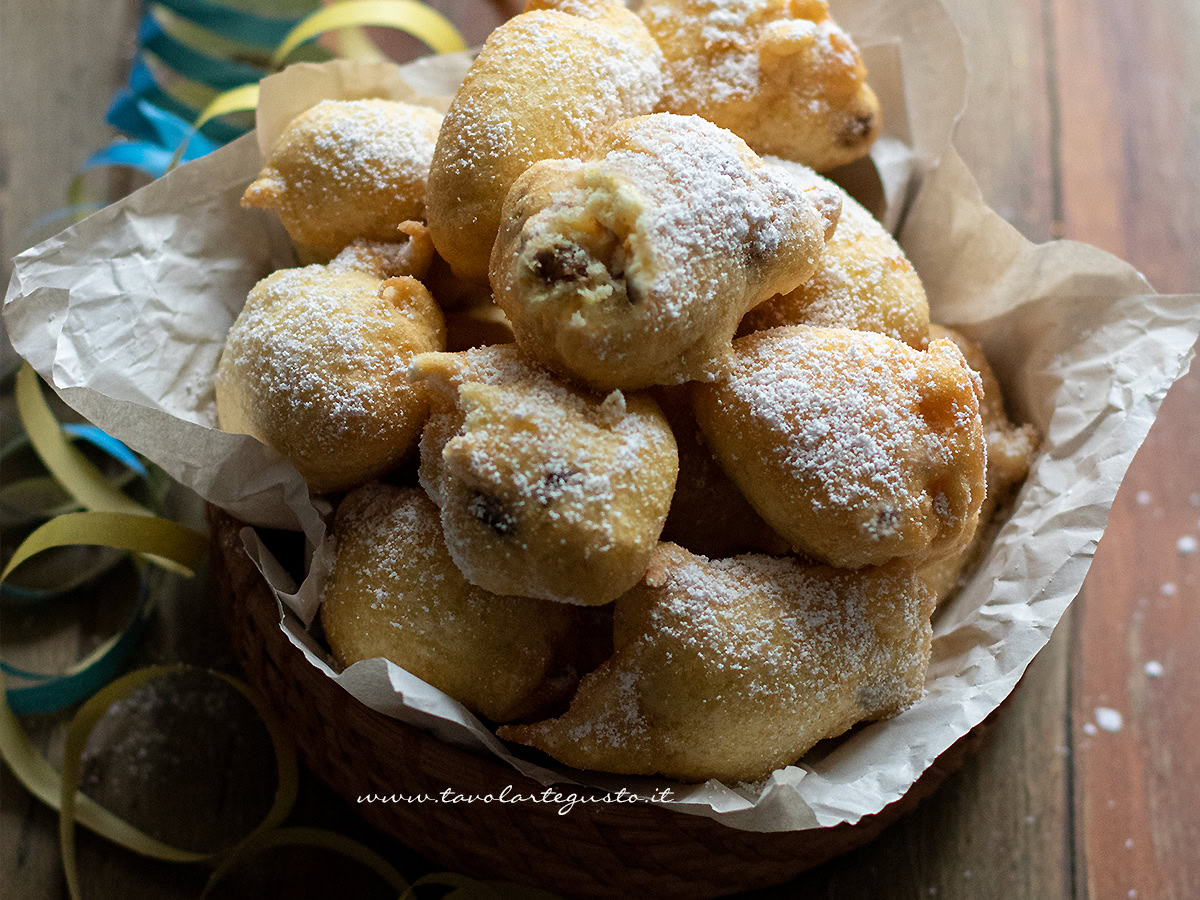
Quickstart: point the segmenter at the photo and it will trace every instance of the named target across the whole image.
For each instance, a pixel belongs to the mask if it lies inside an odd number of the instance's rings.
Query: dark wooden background
[[[1200,896],[1200,554],[1181,552],[1178,538],[1200,535],[1200,371],[1173,388],[1122,489],[1084,591],[997,720],[984,749],[914,814],[869,846],[780,889],[779,896],[855,898],[930,898],[1194,900]],[[1161,292],[1200,291],[1200,4],[1193,0],[946,0],[964,36],[975,80],[957,143],[992,206],[1035,242],[1064,237],[1091,242],[1133,262]],[[3,0],[0,10],[0,81],[4,95],[0,133],[0,257],[24,248],[23,228],[60,203],[71,175],[88,154],[111,138],[101,113],[126,76],[138,8],[133,0]],[[235,699],[202,681],[175,684],[137,702],[94,742],[85,776],[86,789],[157,834],[190,846],[217,846],[251,823],[269,800],[270,757],[252,719]],[[64,897],[54,816],[29,798],[6,770],[0,776],[0,892],[12,897]],[[164,605],[137,660],[185,660],[234,668],[211,600],[212,582],[200,578]],[[88,897],[195,897],[205,877],[201,870],[148,862],[81,833],[79,858]],[[356,895],[370,885],[333,857],[277,851],[229,886],[224,895]],[[14,611],[3,615],[20,640],[4,651],[32,664],[61,665],[98,641],[113,616],[76,604],[55,617],[68,631],[30,637]],[[356,834],[391,856],[410,878],[428,870],[420,859],[362,827],[349,808],[307,777],[295,820]],[[436,1],[476,43],[510,10],[474,0]],[[29,729],[54,760],[61,751],[63,716],[27,719]],[[1096,707],[1116,708],[1124,719],[1119,732],[1096,729]],[[1148,661],[1161,662],[1161,678],[1146,674]]]

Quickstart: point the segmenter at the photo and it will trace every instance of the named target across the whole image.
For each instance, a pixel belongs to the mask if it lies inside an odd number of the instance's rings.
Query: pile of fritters
[[[340,497],[333,529],[338,547],[320,618],[338,664],[384,656],[446,692],[517,740],[577,768],[733,782],[759,779],[859,722],[894,715],[920,697],[930,653],[932,612],[978,554],[987,521],[1026,473],[1037,435],[1012,425],[980,347],[933,325],[920,279],[892,237],[835,183],[815,174],[865,156],[882,123],[858,50],[819,0],[648,0],[636,14],[613,0],[531,0],[525,12],[497,29],[485,44],[445,115],[391,100],[324,101],[291,122],[243,202],[276,211],[307,266],[274,273],[255,286],[229,335],[216,380],[221,427],[254,435],[291,460],[315,492]]]

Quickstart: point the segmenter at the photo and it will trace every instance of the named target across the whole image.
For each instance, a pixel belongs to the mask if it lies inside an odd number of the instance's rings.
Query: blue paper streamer
[[[141,477],[148,477],[149,473],[144,464],[125,444],[93,425],[68,423],[62,425],[62,430],[67,434],[92,444],[123,464]]]
[[[86,667],[70,674],[58,675],[27,671],[0,661],[0,672],[38,683],[26,686],[6,688],[6,697],[11,709],[19,715],[52,713],[68,707],[90,696],[114,678],[128,658],[143,634],[151,612],[149,581],[150,574],[148,570],[141,575],[135,608],[131,617],[120,633],[119,637],[107,651]]]
[[[187,105],[171,96],[160,87],[145,60],[139,54],[133,61],[130,74],[129,87],[118,94],[106,115],[106,119],[117,127],[124,129],[116,120],[118,116],[123,115],[126,111],[123,107],[132,100],[141,99],[180,120],[194,123],[201,111]],[[201,134],[217,145],[225,144],[246,133],[246,129],[233,126],[218,120],[211,120],[200,129]],[[155,140],[147,135],[136,135],[148,140]],[[155,123],[148,122],[152,129]]]
[[[157,107],[143,98],[126,91],[121,91],[108,112],[108,123],[135,138],[157,144],[173,151],[183,139],[192,134],[192,122]],[[184,156],[185,160],[201,157],[217,148],[218,144],[202,136],[197,135],[192,138]]]
[[[103,166],[123,166],[143,171],[154,179],[165,173],[171,162],[172,153],[160,146],[143,141],[115,142],[93,154],[84,162],[82,169],[86,170]]]

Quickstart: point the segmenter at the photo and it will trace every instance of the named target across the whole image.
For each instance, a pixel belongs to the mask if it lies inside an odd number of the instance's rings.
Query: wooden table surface
[[[1193,900],[1200,897],[1200,625],[1200,557],[1177,539],[1200,534],[1200,371],[1177,383],[1126,479],[1082,593],[997,720],[985,748],[916,812],[866,848],[805,875],[778,896],[928,898]],[[946,0],[963,34],[975,76],[957,142],[990,204],[1032,240],[1074,237],[1131,260],[1163,292],[1200,291],[1200,4],[1193,0]],[[22,231],[34,218],[61,204],[71,172],[110,137],[102,112],[127,75],[138,5],[130,0],[4,0],[0,30],[0,81],[6,94],[0,133],[0,247],[4,260],[25,246]],[[146,699],[96,749],[85,774],[88,790],[165,838],[204,847],[248,826],[267,800],[270,758],[240,704],[203,683]],[[28,797],[6,769],[0,777],[0,893],[12,897],[64,897],[54,816]],[[211,599],[211,582],[202,577],[165,604],[137,661],[185,660],[234,669]],[[204,881],[201,870],[144,861],[82,833],[78,855],[88,897],[195,897]],[[224,894],[326,896],[332,883],[342,895],[357,896],[353,872],[321,854],[277,852]],[[362,838],[391,856],[410,878],[428,870],[421,860],[359,824],[352,810],[308,777],[294,821],[330,826]],[[50,666],[95,643],[106,624],[102,611],[72,608],[61,617],[67,636],[33,642],[34,654]],[[475,0],[437,2],[475,42],[503,15]],[[29,729],[54,760],[61,751],[63,716],[27,719]],[[1098,706],[1121,712],[1118,732],[1095,727]]]

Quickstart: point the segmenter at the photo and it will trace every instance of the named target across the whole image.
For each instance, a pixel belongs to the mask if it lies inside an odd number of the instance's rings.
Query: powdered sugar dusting
[[[924,392],[935,387],[929,374],[918,365],[896,366],[896,344],[877,334],[855,332],[856,340],[834,341],[809,340],[804,330],[765,332],[774,338],[757,342],[736,357],[728,382],[731,393],[760,421],[785,439],[782,463],[793,476],[824,486],[824,498],[814,500],[814,506],[853,507],[882,500],[898,511],[915,512],[922,502],[934,503],[937,499],[924,493],[912,497],[909,465],[919,459],[944,467],[953,462],[954,450],[944,435],[930,428],[919,410]],[[978,413],[955,399],[952,415],[964,429]]]
[[[1123,726],[1123,716],[1119,711],[1108,707],[1096,707],[1095,712],[1096,724],[1102,729],[1108,732],[1113,733],[1119,732]]]
[[[619,149],[610,150],[596,168],[621,170],[653,197],[638,222],[657,258],[649,290],[660,299],[659,308],[668,316],[682,316],[689,305],[705,298],[732,293],[745,295],[746,267],[729,264],[740,259],[769,260],[792,247],[808,251],[807,266],[815,265],[821,245],[807,246],[796,238],[814,218],[814,208],[802,188],[783,172],[769,167],[754,167],[753,158],[740,139],[697,116],[660,115],[619,132]],[[719,261],[706,269],[710,283],[680,275],[695,270],[697,260]]]
[[[478,407],[460,390],[459,401],[466,413],[459,438],[450,440],[442,454],[455,462],[447,472],[468,473],[472,481],[509,497],[517,518],[526,504],[544,507],[546,517],[583,529],[590,538],[581,548],[586,555],[613,550],[623,517],[637,510],[621,511],[615,507],[619,485],[634,486],[652,444],[660,451],[670,434],[650,428],[642,417],[626,415],[624,394],[614,391],[601,403],[522,360],[511,348],[484,348],[468,351],[469,381],[500,388],[497,406]],[[580,441],[574,431],[585,422],[602,428],[608,435],[591,434],[592,441]],[[497,447],[505,447],[505,456],[495,454]]]
[[[352,271],[334,272],[317,265],[276,272],[257,285],[228,335],[220,376],[251,384],[252,401],[276,434],[296,436],[303,441],[299,448],[329,449],[351,435],[371,438],[383,434],[390,425],[377,412],[394,406],[397,378],[402,380],[414,350],[434,349],[438,344],[434,335],[409,326],[398,332],[398,316],[410,323],[403,311],[379,296],[380,281],[368,275]]]
[[[717,776],[728,782],[756,777],[793,761],[820,739],[838,735],[856,721],[894,714],[920,697],[929,651],[931,598],[905,567],[849,572],[801,565],[794,559],[750,555],[711,561],[671,544],[661,544],[644,584],[618,601],[615,616],[615,653],[611,660],[585,680],[570,711],[562,719],[534,726],[535,744],[565,753],[573,765],[619,765],[618,771],[666,774],[691,780]]]
[[[928,306],[919,278],[898,244],[863,206],[831,182],[801,164],[767,156],[767,163],[781,167],[812,195],[841,197],[841,213],[834,233],[827,243],[816,274],[789,296],[769,301],[750,313],[748,319],[754,330],[797,323],[828,327],[845,327],[876,331],[917,346],[914,340],[928,331]]]
[[[698,112],[711,103],[754,102],[762,79],[761,52],[764,43],[803,46],[815,58],[814,69],[825,59],[840,67],[854,67],[857,62],[847,35],[831,19],[786,18],[792,13],[775,0],[649,0],[638,12],[664,48],[667,58],[662,109]],[[819,79],[797,80],[795,88],[815,113],[828,108],[828,102],[820,92]]]
[[[354,502],[345,504],[339,512],[338,533],[359,541],[366,535],[371,547],[372,560],[369,589],[372,598],[370,608],[377,611],[399,610],[403,605],[416,603],[418,611],[430,617],[438,611],[439,604],[430,602],[445,585],[444,551],[440,551],[437,532],[441,529],[436,508],[428,502],[414,501],[390,487],[374,485],[361,488],[352,495]],[[402,628],[416,621],[409,610],[404,615],[395,617],[390,623],[393,628]],[[453,623],[453,608],[446,604],[443,611]]]
[[[674,440],[664,421],[648,415],[643,404],[631,409],[619,390],[604,397],[575,389],[525,361],[511,344],[417,358],[413,370],[437,391],[433,416],[422,440],[421,484],[443,505],[447,544],[456,561],[473,580],[479,578],[481,523],[490,529],[486,554],[501,553],[514,562],[523,558],[528,572],[522,572],[527,588],[507,590],[567,602],[588,602],[583,596],[548,587],[551,576],[538,568],[561,568],[562,558],[576,559],[581,566],[601,565],[608,554],[648,558],[667,511],[675,472]],[[642,573],[636,568],[622,574],[631,585]],[[583,570],[562,580],[571,583],[583,577]],[[594,584],[592,589],[603,594],[611,586]]]
[[[831,576],[831,570],[807,570],[790,559],[750,555],[727,560],[706,561],[698,556],[671,568],[664,586],[663,601],[651,614],[654,625],[704,660],[705,666],[733,675],[747,698],[775,697],[788,704],[804,700],[822,704],[835,700],[832,695],[849,673],[880,673],[881,655],[888,655],[876,632],[878,612],[869,609],[871,583],[863,578]],[[904,630],[913,634],[921,628],[921,605],[898,602],[895,610]],[[911,658],[889,661],[888,670],[913,671],[922,665],[917,648],[909,647]],[[897,697],[876,696],[870,700],[875,709],[899,702]],[[893,586],[897,598],[905,596],[902,577]],[[882,679],[879,694],[888,685],[895,687],[895,680]]]
[[[322,127],[310,136],[315,151],[310,161],[315,170],[294,186],[307,190],[366,189],[385,191],[397,184],[425,183],[432,159],[440,115],[431,110],[385,100],[368,99],[347,101],[323,100],[305,115],[318,120]],[[422,127],[405,127],[406,121],[414,115],[423,119]]]
[[[346,246],[328,265],[328,270],[333,272],[360,271],[381,279],[398,276],[424,277],[432,260],[432,245],[424,231],[424,226],[417,226],[422,230],[405,242],[382,242],[359,239]]]
[[[633,388],[715,378],[739,320],[748,309],[780,290],[790,290],[811,274],[820,256],[828,219],[840,204],[837,195],[821,193],[822,208],[781,169],[764,166],[740,138],[698,117],[662,113],[630,119],[614,126],[592,158],[583,162],[545,161],[527,170],[506,201],[509,218],[497,244],[493,276],[498,304],[508,313],[521,347],[552,368],[597,387]]]
[[[454,146],[439,154],[448,174],[457,178],[493,168],[487,163],[519,157],[527,166],[538,159],[561,156],[562,147],[546,147],[546,122],[580,152],[594,145],[600,132],[618,119],[651,112],[661,92],[661,58],[637,19],[625,13],[591,21],[553,10],[525,13],[500,26],[488,40],[472,73],[481,83],[477,89],[470,74],[467,89],[459,92],[449,114],[447,133],[453,135]],[[523,109],[530,83],[538,85],[536,109]]]

